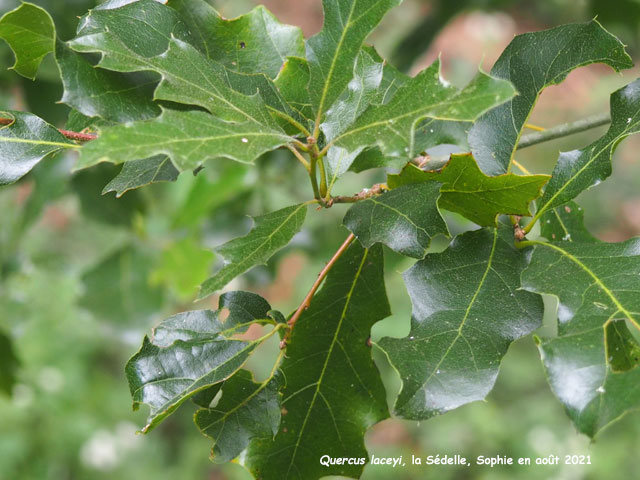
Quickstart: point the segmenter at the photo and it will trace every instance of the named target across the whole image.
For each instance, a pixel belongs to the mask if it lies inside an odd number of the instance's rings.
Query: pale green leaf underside
[[[464,89],[460,90],[448,84],[441,78],[439,61],[435,61],[432,65],[404,83],[387,104],[372,105],[348,128],[334,139],[330,144],[343,148],[349,152],[360,152],[364,147],[378,146],[386,156],[412,158],[419,153],[415,148],[415,133],[421,121],[427,118],[451,121],[471,121],[488,110],[501,104],[513,97],[516,91],[508,81],[497,79],[480,72]]]
[[[98,139],[91,141],[82,148],[77,168],[85,168],[101,162],[119,163],[147,158],[160,154],[168,156],[179,171],[195,169],[208,159],[223,157],[244,163],[252,163],[254,159],[265,153],[289,142],[292,139],[283,133],[267,130],[253,122],[234,123],[224,121],[204,112],[198,111],[186,111],[164,110],[160,116],[151,120],[119,125],[102,130]]]
[[[226,259],[227,263],[218,271],[201,285],[199,298],[203,298],[222,288],[234,278],[245,272],[254,266],[264,264],[275,252],[289,243],[295,234],[299,232],[306,218],[307,204],[303,203],[278,210],[255,218],[255,225],[246,236],[232,240],[216,248],[216,252]]]

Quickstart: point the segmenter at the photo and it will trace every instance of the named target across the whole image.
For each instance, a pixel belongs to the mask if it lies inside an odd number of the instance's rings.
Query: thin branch
[[[327,207],[331,207],[334,203],[353,203],[370,198],[377,195],[381,194],[388,189],[387,185],[382,183],[374,184],[371,188],[366,188],[352,196],[339,196],[331,197],[327,203]]]
[[[308,172],[310,172],[310,165],[308,161],[303,157],[297,149],[289,145],[286,145],[286,148],[290,150],[294,155],[303,165]]]
[[[306,296],[296,311],[288,321],[289,329],[285,337],[281,343],[281,348],[285,347],[292,330],[302,314],[309,306],[314,295],[329,272],[339,258],[354,240],[355,238],[354,234],[350,234],[322,270]]]
[[[274,108],[267,105],[267,107],[270,111],[272,113],[281,118],[285,120],[289,123],[296,128],[307,137],[312,136],[308,129],[292,117]]]
[[[93,140],[97,138],[96,134],[83,133],[59,129],[58,130],[61,134],[67,138],[76,141],[85,142]],[[0,125],[11,125],[14,121],[14,119],[8,118],[0,118]]]
[[[602,113],[569,123],[558,125],[540,132],[533,133],[522,137],[516,148],[520,149],[567,136],[608,124],[612,121],[609,113]]]

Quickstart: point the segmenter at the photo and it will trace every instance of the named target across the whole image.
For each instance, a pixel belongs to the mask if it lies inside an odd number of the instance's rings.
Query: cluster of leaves
[[[105,162],[125,165],[105,189],[119,194],[158,181],[174,181],[181,171],[199,171],[213,161],[251,163],[267,151],[286,147],[308,172],[313,194],[311,200],[256,217],[252,231],[217,248],[227,263],[201,285],[200,299],[223,289],[232,279],[267,261],[302,229],[308,206],[353,202],[342,223],[352,233],[330,263],[321,289],[288,319],[255,293],[224,292],[217,311],[186,311],[161,322],[125,367],[134,403],[150,406],[147,433],[189,399],[199,407],[194,423],[214,441],[212,459],[222,463],[238,457],[257,478],[316,478],[326,475],[360,476],[363,465],[320,466],[319,455],[367,457],[363,439],[367,428],[390,416],[382,381],[371,356],[370,328],[390,314],[384,283],[382,246],[418,260],[403,276],[414,308],[407,338],[384,338],[377,344],[403,380],[392,414],[407,419],[423,420],[485,397],[491,391],[509,344],[539,328],[543,314],[542,293],[559,297],[557,337],[537,340],[551,387],[580,431],[592,436],[640,403],[638,372],[640,347],[632,331],[640,326],[640,243],[635,239],[613,245],[593,239],[582,225],[582,212],[572,199],[611,175],[611,156],[618,142],[640,129],[640,79],[611,95],[611,125],[605,135],[584,149],[562,153],[551,176],[511,173],[520,136],[543,88],[561,82],[575,68],[599,61],[618,71],[633,65],[622,44],[595,20],[515,37],[489,74],[480,72],[461,90],[442,79],[439,60],[412,78],[391,67],[364,40],[397,0],[325,0],[323,31],[305,41],[298,28],[282,25],[262,6],[237,19],[225,20],[203,0],[135,1],[109,0],[81,17],[75,38],[62,42],[47,11],[26,2],[0,19],[0,34],[16,53],[15,71],[33,79],[44,56],[53,52],[65,90],[62,101],[72,108],[68,128],[87,130],[80,135],[59,130],[33,114],[7,110],[0,134],[0,184],[14,183],[46,158],[65,150],[79,150],[77,170]],[[388,176],[386,186],[355,197],[333,197],[331,188],[345,172],[400,165],[402,172]],[[282,349],[267,379],[259,382],[243,366],[258,346],[277,334]],[[456,212],[481,227],[455,236],[443,253],[427,253],[434,235],[451,236],[440,209]],[[435,167],[411,162],[433,146],[452,143],[469,151]],[[265,327],[257,340],[243,335],[252,324]],[[541,225],[540,239],[522,240],[538,221]],[[4,364],[14,363],[10,350],[2,348]],[[520,217],[531,217],[522,229]],[[514,224],[499,219],[510,214]]]

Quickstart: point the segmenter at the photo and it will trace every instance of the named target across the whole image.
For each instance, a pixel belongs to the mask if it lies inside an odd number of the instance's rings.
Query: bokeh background
[[[209,166],[196,177],[186,172],[173,184],[158,184],[125,194],[121,199],[99,193],[119,169],[106,165],[70,175],[74,158],[61,156],[45,161],[19,183],[0,189],[0,331],[11,338],[20,364],[17,383],[8,395],[0,394],[0,480],[27,479],[171,479],[242,480],[251,478],[239,464],[215,465],[208,460],[210,443],[192,424],[193,409],[186,405],[147,437],[133,434],[144,422],[146,411],[133,412],[122,368],[151,327],[169,314],[187,309],[216,308],[217,297],[193,304],[197,286],[219,262],[210,249],[249,230],[247,214],[258,215],[311,197],[304,172],[284,153],[276,151],[250,168],[227,161]],[[640,417],[633,413],[605,430],[594,442],[576,432],[548,388],[531,336],[514,343],[505,359],[497,384],[486,402],[477,402],[423,423],[387,419],[372,429],[365,439],[370,452],[379,456],[457,454],[467,457],[498,455],[536,457],[572,454],[591,455],[591,466],[503,467],[407,467],[401,470],[367,465],[363,479],[570,479],[639,478],[636,455],[640,431]],[[633,58],[640,57],[640,0],[406,0],[388,16],[369,40],[387,60],[414,74],[441,54],[446,78],[459,86],[470,80],[479,65],[487,71],[515,34],[595,17],[626,43]],[[253,290],[265,296],[275,308],[288,312],[295,308],[322,266],[346,235],[339,224],[346,207],[338,205],[328,211],[310,211],[304,230],[265,267],[256,268],[234,282],[229,288]],[[602,240],[619,241],[640,233],[640,140],[631,137],[615,153],[613,178],[577,198],[584,208],[589,229]],[[599,65],[574,70],[563,84],[545,90],[530,122],[547,127],[608,109],[608,94],[639,76],[637,67],[618,75]],[[0,48],[0,108],[29,110],[62,127],[69,109],[55,102],[62,96],[57,70],[50,57],[42,64],[36,84],[6,70],[13,62],[12,54],[4,43]],[[402,337],[408,333],[411,306],[399,274],[413,262],[387,251],[387,287],[394,315],[374,327],[374,340],[385,335]],[[534,173],[550,173],[559,151],[582,147],[602,133],[603,128],[520,151],[516,157]],[[307,37],[318,31],[322,24],[321,0],[265,0],[266,4],[282,21],[300,26]],[[36,0],[53,14],[61,38],[72,38],[78,16],[96,3],[89,0]],[[383,178],[383,171],[357,175],[347,174],[336,186],[335,193],[351,194]],[[255,4],[248,0],[219,0],[211,3],[227,18],[248,12]],[[261,349],[249,366],[261,378],[277,347],[274,342]],[[392,400],[401,383],[382,357],[376,358]],[[16,7],[17,1],[0,0],[0,14]],[[553,318],[546,318],[540,335],[553,333]],[[449,217],[455,231],[471,227],[457,218]],[[0,345],[0,358],[8,358],[7,345]],[[434,248],[445,248],[441,238]]]

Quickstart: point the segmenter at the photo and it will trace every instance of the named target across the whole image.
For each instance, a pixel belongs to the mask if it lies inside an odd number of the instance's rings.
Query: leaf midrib
[[[318,380],[316,383],[316,388],[311,401],[309,405],[302,425],[300,429],[294,449],[289,461],[289,464],[285,478],[289,478],[289,474],[294,463],[297,451],[301,441],[305,428],[314,406],[317,398],[320,393],[320,388],[335,346],[338,341],[338,337],[349,306],[354,291],[359,279],[370,249],[365,249],[363,256],[349,291],[335,332],[330,345]]]
[[[433,368],[431,373],[416,392],[423,390],[439,369],[453,347],[460,337],[464,338],[462,334],[462,330],[470,313],[471,309],[475,302],[483,286],[488,275],[492,268],[493,259],[496,248],[498,236],[498,230],[494,228],[494,236],[492,245],[487,263],[487,266],[473,295],[457,330],[457,335],[451,342],[449,346],[436,366]]]

